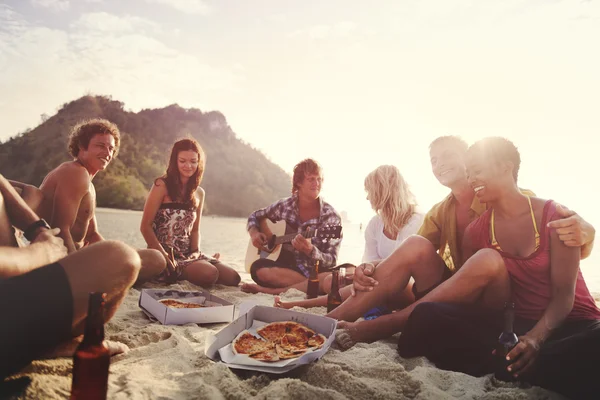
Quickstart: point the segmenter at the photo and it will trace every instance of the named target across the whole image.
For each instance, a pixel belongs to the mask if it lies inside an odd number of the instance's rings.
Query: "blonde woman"
[[[365,232],[365,247],[362,262],[370,262],[384,259],[389,255],[407,238],[418,231],[424,216],[416,211],[416,203],[415,198],[397,167],[390,165],[382,165],[367,175],[364,182],[367,198],[376,214],[367,225]]]
[[[366,176],[364,183],[365,190],[372,208],[376,213],[367,226],[365,232],[365,247],[362,263],[371,263],[375,265],[390,254],[408,237],[417,232],[423,220],[424,215],[416,211],[416,203],[415,198],[397,167],[390,165],[381,165]],[[321,296],[317,298],[291,302],[281,302],[279,296],[275,298],[275,307],[290,308],[295,306],[306,307],[326,306],[327,296]],[[394,302],[404,306],[415,300],[410,287],[403,291]],[[353,294],[353,286],[349,285],[340,290],[343,300]],[[366,316],[380,312],[380,310],[371,310]],[[330,287],[330,282],[325,285]]]

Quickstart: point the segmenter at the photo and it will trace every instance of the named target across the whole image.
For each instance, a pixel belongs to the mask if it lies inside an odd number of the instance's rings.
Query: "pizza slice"
[[[279,361],[280,359],[279,354],[276,350],[275,348],[271,348],[267,350],[262,352],[250,355],[248,356],[256,360],[268,362],[272,362]]]
[[[304,352],[308,349],[307,339],[301,336],[294,334],[290,333],[283,336],[280,342],[280,346],[285,350],[293,353],[300,352]]]
[[[292,352],[285,349],[279,345],[276,345],[275,348],[278,355],[280,359],[290,359],[299,357],[303,354],[304,354],[306,350],[296,352]]]
[[[236,354],[242,354],[251,355],[261,353],[269,350],[274,348],[274,344],[252,335],[249,331],[245,330],[240,333],[232,342],[232,351]]]
[[[276,322],[270,323],[261,327],[257,329],[257,333],[262,337],[269,341],[277,343],[281,340],[281,338],[293,328],[295,323],[290,321],[285,321],[281,322]]]
[[[295,336],[298,340],[302,341],[306,341],[316,334],[314,331],[307,327],[301,324],[297,323],[293,323],[290,327],[289,331],[287,333]]]
[[[321,334],[316,334],[309,339],[307,343],[309,347],[313,350],[317,350],[321,348],[325,342],[326,340],[325,336]]]

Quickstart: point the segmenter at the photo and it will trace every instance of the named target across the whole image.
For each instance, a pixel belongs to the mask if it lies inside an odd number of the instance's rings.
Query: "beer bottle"
[[[505,359],[510,350],[516,346],[518,342],[518,336],[513,332],[514,314],[514,303],[507,303],[504,304],[504,325],[503,332],[500,334],[496,348],[496,360],[497,358],[495,375],[496,379],[504,381],[514,381],[515,379],[513,375],[506,368],[513,362]]]
[[[327,302],[327,311],[328,313],[337,307],[342,303],[342,298],[339,291],[339,270],[336,268],[332,270],[332,278],[331,289],[328,295]]]
[[[72,379],[71,400],[77,400],[81,399],[92,400],[102,400],[106,399],[107,393],[110,358],[109,350],[104,344],[104,318],[103,318],[106,293],[93,292],[89,294],[88,314],[86,320],[83,340],[78,346],[74,355]]]
[[[315,260],[313,268],[310,271],[308,280],[307,289],[307,298],[309,299],[318,297],[319,291],[319,260]]]

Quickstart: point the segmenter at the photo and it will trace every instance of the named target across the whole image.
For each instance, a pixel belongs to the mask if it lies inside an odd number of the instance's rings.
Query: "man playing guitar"
[[[256,293],[261,292],[275,294],[281,293],[291,287],[306,291],[306,281],[315,260],[319,261],[320,281],[329,273],[325,271],[336,265],[338,253],[342,237],[325,240],[319,238],[307,239],[301,234],[309,228],[321,228],[327,226],[341,226],[341,218],[335,209],[319,197],[323,179],[320,165],[312,159],[306,159],[294,166],[292,196],[282,199],[271,205],[253,212],[249,217],[247,227],[252,243],[258,249],[264,249],[269,239],[266,233],[266,218],[272,222],[285,221],[287,234],[294,232],[298,233],[289,244],[283,244],[280,256],[275,260],[260,258],[251,264],[250,271],[252,278],[258,284],[243,284],[241,288],[246,292]]]

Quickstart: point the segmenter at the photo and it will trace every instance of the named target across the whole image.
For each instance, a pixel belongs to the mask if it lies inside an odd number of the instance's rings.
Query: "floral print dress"
[[[191,263],[198,260],[206,260],[212,263],[219,262],[215,259],[207,256],[200,252],[190,252],[190,239],[193,226],[197,213],[196,209],[193,205],[186,203],[162,203],[153,221],[153,230],[157,238],[167,253],[173,252],[176,264],[176,272],[178,279],[182,274],[186,267]],[[158,279],[161,280],[165,278],[167,274],[165,270]]]

